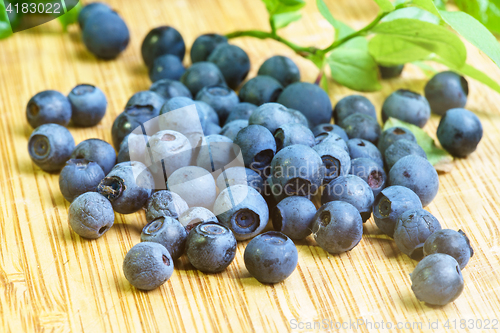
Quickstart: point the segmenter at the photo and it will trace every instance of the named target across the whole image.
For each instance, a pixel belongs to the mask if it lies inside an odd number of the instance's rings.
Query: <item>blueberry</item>
[[[204,87],[209,86],[222,86],[227,85],[223,75],[218,67],[214,64],[210,62],[198,62],[190,66],[182,76],[181,81],[190,91],[193,96],[196,96],[200,90]]]
[[[155,82],[150,86],[150,90],[156,93],[165,99],[165,102],[171,98],[176,97],[185,97],[192,98],[192,95],[188,88],[182,83],[178,81],[166,79],[162,79]]]
[[[428,256],[418,263],[415,269],[410,275],[412,283],[411,287],[417,299],[432,305],[438,305],[443,306],[453,301],[460,296],[464,287],[463,277],[458,264],[454,258],[446,254],[437,253]]]
[[[128,46],[130,39],[130,34],[127,26],[123,19],[115,12],[99,12],[92,15],[85,21],[82,34],[83,41],[88,50],[98,58],[107,59],[111,59],[115,58]]]
[[[239,97],[242,102],[246,102],[254,104],[259,106],[265,103],[276,102],[279,96],[283,90],[283,86],[276,80],[270,76],[264,75],[259,75],[247,81],[242,87],[239,92]]]
[[[217,135],[221,133],[222,129],[220,126],[212,122],[208,122],[205,127],[204,132],[204,133],[206,136],[211,135]]]
[[[196,99],[204,102],[211,106],[216,112],[220,121],[220,122],[224,123],[228,115],[234,106],[236,106],[239,102],[238,97],[234,91],[224,86],[207,86],[200,90],[196,96]]]
[[[209,56],[218,45],[223,44],[227,44],[228,40],[226,37],[218,34],[204,34],[197,37],[194,42],[191,49],[190,54],[192,63],[200,62],[203,61],[207,61]]]
[[[182,134],[176,131],[164,130],[153,135],[149,141],[149,150],[153,164],[148,167],[157,181],[157,185],[160,179],[164,182],[166,176],[167,178],[175,171],[183,167],[191,165],[193,150],[188,138]]]
[[[352,250],[362,239],[363,229],[363,221],[357,208],[348,202],[340,201],[333,201],[325,204],[319,209],[313,218],[313,222],[312,231],[317,244],[326,251],[333,254],[338,254]]]
[[[458,263],[461,270],[465,267],[474,253],[467,236],[462,230],[456,231],[449,229],[443,229],[435,232],[430,235],[425,242],[423,248],[423,252],[425,256],[437,253],[443,253],[452,256]]]
[[[265,127],[258,125],[249,125],[239,131],[234,140],[235,147],[234,145],[235,154],[238,155],[240,149],[244,162],[245,166],[261,174],[268,175],[269,171],[268,169],[276,151],[276,144],[273,135]]]
[[[425,152],[416,142],[410,141],[404,139],[395,142],[386,149],[384,156],[387,168],[387,171],[391,169],[397,161],[406,156],[411,155],[416,155],[426,159],[427,157]]]
[[[209,122],[218,125],[220,124],[219,117],[217,113],[210,105],[205,102],[201,101],[194,101],[195,104],[197,108],[199,115],[203,118],[202,121],[202,125],[204,122],[207,126]]]
[[[371,159],[367,158],[358,158],[351,161],[351,167],[350,174],[357,176],[363,179],[369,186],[372,190],[375,198],[380,193],[385,186],[387,181],[387,177],[385,172],[383,168],[376,162]]]
[[[375,144],[377,143],[381,133],[381,128],[376,119],[372,117],[365,114],[357,113],[358,114],[353,114],[344,119],[339,125],[343,128],[350,139],[354,138],[358,138],[366,140],[371,142]]]
[[[455,157],[465,157],[475,151],[482,137],[483,133],[482,125],[478,117],[473,113],[465,109],[449,109],[441,119],[437,131],[437,136],[443,148]]]
[[[180,222],[174,218],[166,216],[160,216],[147,224],[143,229],[141,235],[141,242],[154,242],[163,245],[169,252],[174,261],[183,255],[187,237],[187,231]]]
[[[325,170],[325,175],[323,180],[323,184],[328,184],[332,180],[340,176],[344,176],[348,174],[351,168],[351,160],[349,154],[341,147],[337,145],[328,143],[320,143],[312,148],[321,156]]]
[[[146,159],[149,153],[147,150],[147,143],[151,137],[141,134],[136,134],[132,132],[124,138],[125,139],[121,142],[119,152],[116,159],[116,163],[120,163],[130,161],[138,161],[144,164],[148,164],[147,163]]]
[[[258,71],[258,75],[267,75],[272,77],[282,84],[282,86],[285,87],[293,83],[300,81],[300,73],[299,69],[295,63],[289,58],[284,56],[274,56],[267,59],[260,67]]]
[[[273,193],[278,201],[283,199],[287,196],[292,196],[296,195],[310,197],[318,193],[319,188],[323,181],[325,170],[321,156],[313,149],[303,145],[291,145],[280,150],[274,157],[271,164],[271,174],[273,186]]]
[[[232,121],[235,120],[248,120],[253,112],[257,107],[256,105],[249,103],[241,102],[243,103],[239,103],[233,107],[228,116],[225,122],[225,124],[227,124]]]
[[[162,55],[169,54],[177,56],[182,61],[185,54],[185,43],[180,33],[175,28],[168,26],[161,26],[150,30],[142,42],[141,49],[142,58],[147,67],[150,68],[156,58]]]
[[[107,99],[103,92],[98,88],[92,85],[85,84],[81,84],[73,88],[68,97],[72,110],[72,114],[71,119],[74,125],[85,127],[95,126],[101,121],[105,114],[107,106]]]
[[[237,240],[244,240],[257,236],[266,226],[269,219],[269,210],[266,202],[262,196],[254,188],[244,185],[234,185],[223,190],[216,199],[213,212],[217,217],[220,223],[231,229],[234,235]]]
[[[363,179],[354,175],[349,175],[345,176],[340,176],[334,179],[325,186],[321,199],[322,204],[333,201],[343,201],[351,204],[356,207],[361,215],[363,222],[367,221],[371,215],[372,207],[374,203],[374,198],[373,191]]]
[[[196,226],[201,223],[208,222],[213,222],[218,223],[217,217],[209,210],[205,208],[201,207],[192,207],[187,210],[179,216],[179,221],[186,229],[188,233]]]
[[[168,177],[167,184],[168,189],[182,197],[190,207],[203,207],[208,209],[212,208],[217,195],[217,191],[214,179],[210,172],[200,167],[194,166],[186,166],[175,171]]]
[[[310,128],[316,126],[322,123],[330,123],[332,108],[331,102],[327,93],[317,85],[305,82],[296,82],[286,87],[278,99],[278,103],[282,104],[286,107],[298,110],[305,115],[308,120]]]
[[[389,175],[389,181],[391,185],[398,185],[407,187],[418,195],[424,207],[428,205],[434,198],[437,194],[439,186],[438,174],[434,168],[425,158],[415,155],[409,155],[398,160],[390,170]]]
[[[275,132],[277,128],[283,125],[291,123],[298,123],[308,127],[307,121],[300,112],[295,112],[278,103],[265,103],[253,111],[249,119],[249,125],[260,125],[266,127],[271,133]]]
[[[185,200],[183,199],[177,194],[173,192],[165,190],[154,192],[148,200],[146,206],[146,219],[149,223],[159,217],[164,216],[171,217],[177,220],[189,207]]]
[[[383,131],[379,139],[378,144],[378,148],[383,156],[388,147],[392,145],[396,141],[405,139],[406,140],[411,141],[416,143],[417,142],[416,138],[413,133],[409,130],[405,128],[399,127],[392,127]]]
[[[221,172],[223,168],[229,168],[234,165],[243,166],[243,161],[239,160],[236,160],[233,141],[226,137],[221,135],[210,135],[204,137],[196,162],[197,166],[201,167],[210,172],[214,178],[217,178]]]
[[[396,244],[400,251],[407,255],[414,260],[420,260],[423,256],[423,249],[424,243],[429,236],[436,231],[441,230],[441,226],[438,220],[430,213],[421,208],[408,210],[401,214],[396,225],[394,233],[394,239]]]
[[[186,70],[182,62],[177,56],[170,54],[164,54],[154,59],[154,61],[149,71],[149,77],[152,82],[156,82],[163,79],[179,80]]]
[[[256,237],[249,242],[245,249],[244,256],[245,265],[250,274],[261,283],[278,283],[284,280],[290,276],[296,268],[298,261],[298,252],[292,240],[282,233],[274,231],[270,231]]]
[[[75,199],[71,204],[69,208],[68,217],[69,225],[73,231],[82,237],[92,239],[98,238],[101,236],[113,226],[114,220],[114,214],[113,209],[109,201],[101,195],[95,192],[86,192]]]
[[[119,213],[126,214],[134,213],[144,206],[151,195],[155,186],[153,178],[146,166],[139,162],[133,161],[131,162],[124,162],[116,165],[99,184],[97,190],[101,194],[111,201],[114,210]]]
[[[153,110],[153,113],[157,115],[165,102],[164,98],[158,94],[153,91],[149,90],[140,91],[131,96],[128,100],[125,108],[127,109],[135,107],[148,107]]]
[[[250,69],[250,60],[246,52],[239,47],[238,46],[225,43],[221,43],[216,47],[208,57],[207,61],[214,63],[219,68],[223,75],[228,86],[235,90],[246,77]]]
[[[409,90],[399,89],[387,97],[382,107],[382,118],[384,122],[390,117],[398,119],[413,124],[422,128],[426,124],[430,117],[430,108],[429,103],[425,97],[419,94]]]
[[[323,123],[325,124],[320,124],[313,128],[312,131],[314,136],[316,137],[323,134],[328,134],[326,133],[332,132],[336,134],[342,138],[346,143],[349,139],[344,129],[337,125],[332,124],[328,123]]]
[[[300,144],[305,145],[311,147],[315,145],[315,139],[313,134],[311,130],[307,127],[303,125],[295,123],[289,123],[281,126],[275,131],[274,135],[276,143],[277,151],[278,151],[287,146],[296,144]]]
[[[294,240],[300,240],[305,238],[311,234],[313,221],[315,215],[317,210],[314,204],[307,198],[299,196],[293,196],[282,199],[272,211],[272,221],[274,229],[284,234]]]
[[[174,270],[174,264],[171,256],[167,249],[162,244],[151,242],[141,242],[132,247],[126,255],[123,262],[123,270],[126,278],[135,288],[143,290],[152,290],[160,286],[170,278]]]
[[[466,105],[468,93],[469,93],[468,83],[464,77],[450,71],[446,71],[437,74],[425,85],[425,95],[433,112],[439,115],[444,115],[447,110],[455,108],[462,108]]]
[[[44,124],[50,124],[48,123],[58,124],[63,126],[67,126],[71,118],[72,112],[71,105],[66,96],[55,90],[47,90],[38,93],[31,98],[28,103],[26,109],[26,113],[27,119],[32,128],[36,128]]]
[[[378,65],[380,72],[382,78],[385,79],[395,78],[400,76],[403,70],[405,65],[403,63],[402,65],[390,66],[386,66]]]
[[[340,124],[344,119],[353,114],[364,114],[370,116],[376,120],[377,118],[376,111],[374,105],[366,97],[359,95],[351,95],[343,98],[337,103],[333,111],[333,116],[335,123]]]
[[[108,143],[102,140],[98,139],[88,139],[79,143],[75,148],[71,156],[72,159],[86,159],[90,161],[96,162],[102,169],[105,174],[109,173],[116,163],[116,155],[115,151],[112,146]]]
[[[123,139],[129,134],[136,129],[139,128],[141,132],[143,126],[147,134],[156,132],[145,127],[145,123],[159,116],[159,110],[150,105],[146,105],[144,106],[132,106],[128,107],[119,115],[117,117],[113,123],[111,131],[113,143],[113,146],[118,150]]]
[[[369,158],[373,160],[382,167],[384,166],[383,158],[380,152],[374,144],[366,140],[355,138],[356,139],[351,139],[346,142],[351,159],[360,158]]]
[[[239,131],[248,126],[248,120],[247,120],[239,119],[241,120],[236,120],[226,123],[226,124],[221,130],[220,134],[225,136],[234,141]]]
[[[219,191],[225,190],[224,189],[234,185],[247,185],[253,188],[262,194],[264,191],[264,182],[261,176],[256,172],[248,168],[235,166],[224,170],[217,178],[216,183]]]
[[[208,222],[197,225],[189,234],[186,243],[186,254],[191,264],[197,269],[203,272],[210,273],[216,273],[225,270],[234,259],[236,252],[237,241],[230,229],[223,225],[212,222]]]
[[[194,101],[186,97],[174,97],[165,103],[160,112],[160,116],[158,120],[159,128],[162,130],[169,130],[178,132],[186,136],[190,143],[191,147],[196,147],[200,145],[203,134],[203,130],[206,126],[206,122],[208,115],[203,110],[201,105],[197,105]]]
[[[97,192],[97,186],[105,176],[105,175],[102,169],[97,163],[82,159],[70,159],[62,170],[59,177],[59,185],[61,192],[65,199],[71,202],[80,195],[87,192]]]
[[[87,20],[94,15],[102,12],[111,13],[114,11],[107,4],[99,2],[95,2],[84,6],[81,10],[78,15],[78,22],[81,29],[83,30],[84,27]]]
[[[70,132],[63,126],[55,124],[44,124],[35,129],[30,136],[28,143],[28,150],[32,161],[43,170],[47,172],[55,172],[61,170],[71,155],[75,146],[74,140]]]
[[[322,133],[315,137],[315,144],[318,145],[322,144],[333,145],[340,147],[348,153],[349,153],[349,147],[348,149],[346,142],[342,139],[343,138],[332,131],[330,132]]]
[[[390,237],[393,237],[396,224],[400,215],[404,213],[405,211],[413,209],[422,209],[422,204],[418,196],[411,190],[402,186],[391,186],[382,190],[380,194],[376,198],[373,209],[374,220],[377,226],[382,232]]]

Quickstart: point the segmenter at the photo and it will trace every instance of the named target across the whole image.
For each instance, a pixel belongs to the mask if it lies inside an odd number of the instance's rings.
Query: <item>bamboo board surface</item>
[[[445,331],[443,326],[448,319],[451,331],[493,331],[477,328],[500,319],[500,234],[497,224],[500,214],[499,175],[500,95],[474,81],[470,81],[471,93],[467,107],[480,116],[484,129],[484,137],[475,154],[458,162],[452,172],[440,176],[440,193],[427,209],[439,219],[444,227],[465,230],[476,252],[464,272],[465,290],[458,300],[442,308],[428,306],[418,302],[411,291],[409,274],[417,264],[398,251],[393,241],[381,235],[371,219],[365,224],[363,240],[353,251],[337,256],[328,255],[309,239],[298,244],[299,264],[293,275],[284,282],[271,286],[260,285],[244,268],[243,253],[246,242],[240,243],[235,260],[224,273],[209,275],[198,272],[183,259],[177,265],[173,277],[159,289],[146,293],[133,289],[122,274],[122,261],[128,249],[138,242],[141,230],[146,221],[143,212],[125,216],[117,214],[114,227],[97,241],[84,240],[71,232],[67,220],[68,204],[60,194],[57,175],[45,174],[31,162],[27,150],[27,141],[31,130],[25,118],[25,106],[30,97],[40,90],[54,89],[67,93],[78,83],[93,83],[105,92],[109,102],[108,112],[99,126],[87,129],[70,128],[76,142],[95,137],[111,142],[110,126],[132,93],[149,88],[150,82],[140,55],[140,45],[144,36],[153,27],[166,24],[176,27],[183,35],[188,48],[199,34],[210,32],[226,33],[238,29],[267,28],[267,17],[263,4],[257,0],[151,0],[147,1],[109,0],[125,19],[131,31],[131,44],[116,61],[98,61],[85,50],[76,26],[67,34],[61,34],[59,25],[54,22],[20,33],[0,42],[0,295],[0,332],[207,332],[216,331],[239,332],[316,331],[321,330],[338,331],[334,327],[318,326],[308,329],[307,322],[322,321],[344,324],[343,332],[368,332],[387,331],[387,322],[411,325],[404,332],[433,331],[428,324],[438,322],[438,331]],[[284,29],[282,34],[300,45],[326,46],[331,41],[333,30],[317,11],[313,0],[308,0],[303,20]],[[246,39],[232,41],[248,52],[252,63],[251,78],[266,58],[279,53],[292,57],[300,67],[303,80],[312,82],[318,73],[315,67],[277,42]],[[376,16],[378,8],[372,0],[329,0],[328,4],[334,15],[358,29]],[[382,92],[366,94],[379,111],[384,98],[399,87],[422,92],[427,78],[416,68],[408,65],[401,78],[384,82]],[[468,61],[500,81],[500,69],[468,44]],[[333,103],[353,91],[331,83],[330,94]],[[425,129],[434,136],[439,119],[434,116]],[[474,319],[474,327],[467,320],[467,329],[461,329],[461,319]],[[360,326],[352,325],[360,320],[371,322]]]

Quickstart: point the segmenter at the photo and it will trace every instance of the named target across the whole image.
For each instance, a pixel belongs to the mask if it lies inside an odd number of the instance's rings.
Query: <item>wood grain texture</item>
[[[352,252],[330,257],[310,239],[298,244],[299,264],[293,275],[284,282],[273,286],[260,285],[244,268],[243,253],[246,242],[240,243],[235,260],[224,273],[208,275],[196,271],[184,259],[177,263],[173,277],[159,289],[146,293],[135,290],[124,278],[121,267],[126,251],[139,241],[140,232],[146,221],[143,212],[125,216],[116,214],[116,225],[99,240],[87,241],[72,233],[67,222],[68,204],[60,194],[57,175],[44,173],[31,162],[26,148],[31,129],[25,120],[25,106],[30,97],[40,90],[54,89],[67,93],[78,83],[92,83],[103,89],[109,100],[108,112],[100,125],[88,129],[70,128],[76,142],[95,137],[111,142],[110,128],[114,119],[122,110],[129,96],[138,91],[148,89],[150,83],[139,52],[142,39],[151,28],[166,24],[176,27],[183,35],[188,47],[200,33],[215,32],[225,33],[238,29],[267,28],[267,17],[263,4],[257,0],[154,0],[142,1],[108,0],[109,4],[118,10],[128,24],[133,38],[127,50],[115,61],[98,61],[85,50],[76,27],[62,35],[55,21],[21,33],[0,42],[0,291],[0,332],[207,332],[216,331],[239,332],[272,332],[292,330],[291,321],[308,322],[326,320],[348,324],[341,332],[375,332],[388,330],[348,325],[361,319],[374,322],[409,323],[410,329],[392,330],[409,332],[430,331],[428,322],[439,320],[439,332],[448,318],[454,331],[480,332],[480,329],[460,329],[460,319],[500,320],[499,278],[500,252],[500,233],[498,227],[500,200],[499,153],[500,95],[476,82],[470,82],[471,92],[467,107],[479,115],[484,127],[484,137],[475,154],[458,162],[452,172],[440,176],[440,193],[428,208],[447,228],[462,229],[468,234],[476,253],[464,271],[465,290],[458,300],[442,308],[429,307],[417,301],[411,290],[409,274],[417,264],[398,251],[393,241],[381,235],[371,219],[365,224],[363,240]],[[333,30],[317,11],[313,0],[309,0],[302,20],[283,30],[283,35],[302,45],[326,46],[331,41]],[[252,63],[251,77],[265,59],[276,54],[289,55],[298,63],[305,81],[313,81],[317,74],[315,67],[279,43],[246,38],[233,41],[248,52]],[[359,29],[377,15],[377,6],[371,0],[331,1],[326,2],[335,16]],[[380,109],[383,100],[396,88],[406,88],[422,92],[427,78],[416,68],[408,65],[401,78],[384,82],[382,91],[365,95]],[[500,69],[468,44],[468,60],[500,82]],[[353,92],[332,83],[330,93],[332,103]],[[434,136],[439,119],[434,116],[425,129]],[[416,326],[415,322],[423,323],[422,329]],[[319,331],[318,326],[307,331]]]

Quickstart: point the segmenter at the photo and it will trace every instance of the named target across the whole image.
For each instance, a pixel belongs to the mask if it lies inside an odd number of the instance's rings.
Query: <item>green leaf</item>
[[[343,85],[351,89],[361,91],[376,91],[381,89],[381,85],[379,79],[378,65],[368,51],[361,49],[339,48],[330,53],[327,60],[331,70],[331,75],[334,80]]]
[[[265,4],[268,12],[270,16],[270,21],[272,26],[276,29],[284,28],[291,23],[300,19],[301,18],[300,9],[304,7],[306,3],[302,0],[262,0]]]
[[[446,3],[449,1],[447,0],[434,0],[434,4],[437,9],[441,10],[445,10],[446,8]]]
[[[6,38],[12,35],[12,31],[7,12],[6,11],[3,1],[1,2],[0,3],[0,39]]]
[[[351,39],[348,41],[342,44],[339,48],[352,48],[357,49],[364,50],[368,51],[368,40],[364,37],[360,36]]]
[[[459,67],[463,66],[467,57],[466,49],[460,38],[446,28],[434,24],[413,19],[398,19],[392,21],[380,23],[371,30],[374,33],[388,36],[392,38],[398,38],[436,54]]]
[[[298,20],[303,16],[300,12],[289,12],[291,13],[287,13],[277,14],[273,15],[273,21],[276,29],[280,29],[285,27],[289,25],[291,23]]]
[[[420,8],[414,7],[408,7],[402,8],[397,10],[390,13],[385,17],[383,18],[382,22],[391,21],[397,19],[406,18],[415,19],[435,24],[440,24],[440,18],[427,11]]]
[[[409,130],[413,133],[417,140],[417,142],[420,146],[425,152],[430,163],[439,171],[449,172],[453,166],[453,157],[447,152],[443,149],[436,146],[435,141],[422,129],[417,126],[402,121],[394,118],[390,118],[385,122],[383,130],[393,127],[400,127],[405,128]]]
[[[441,16],[444,20],[447,23],[456,31],[488,56],[500,67],[500,44],[492,34],[478,21],[467,13],[461,12],[454,12],[440,11]]]
[[[82,7],[79,1],[78,4],[66,13],[65,14],[58,17],[59,22],[62,24],[64,32],[65,31],[67,31],[67,27],[70,25],[78,22],[78,17],[79,13],[82,8]]]
[[[388,0],[374,0],[378,5],[383,12],[390,12],[394,10],[395,10],[395,8],[393,4]]]
[[[324,65],[324,60],[325,60],[324,56],[320,56],[315,54],[310,54],[312,55],[309,55],[305,58],[313,62],[318,69],[322,70],[322,69]]]
[[[354,29],[353,29],[344,23],[335,19],[329,10],[327,6],[323,0],[316,0],[317,7],[320,13],[335,29],[335,39],[337,40],[342,38],[354,32]]]
[[[369,42],[369,51],[378,63],[388,66],[398,65],[419,60],[424,60],[428,58],[431,53],[431,51],[400,38],[387,35],[375,35]]]
[[[413,0],[412,3],[418,7],[422,8],[438,17],[440,17],[440,14],[435,4],[432,0]]]

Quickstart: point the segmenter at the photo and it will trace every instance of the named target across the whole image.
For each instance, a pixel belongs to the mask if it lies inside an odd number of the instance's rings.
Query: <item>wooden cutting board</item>
[[[371,219],[365,224],[363,240],[352,252],[331,256],[315,245],[312,238],[298,244],[299,266],[289,279],[273,286],[262,285],[250,276],[244,266],[243,253],[246,242],[240,243],[234,262],[223,273],[210,275],[198,272],[183,259],[179,262],[172,278],[159,289],[146,293],[133,289],[122,274],[122,261],[127,251],[139,241],[140,232],[146,221],[143,212],[125,216],[117,214],[115,226],[100,239],[91,241],[80,238],[71,231],[67,222],[68,204],[60,194],[57,175],[48,174],[35,167],[28,156],[27,143],[31,130],[25,119],[25,106],[30,97],[41,90],[55,89],[67,94],[77,83],[91,83],[101,88],[109,99],[109,109],[104,119],[97,127],[86,129],[70,128],[77,143],[87,138],[99,138],[111,142],[110,126],[132,93],[149,88],[150,82],[140,54],[140,43],[149,30],[160,25],[171,25],[181,32],[189,47],[198,34],[212,32],[226,33],[239,29],[267,29],[267,17],[263,3],[257,0],[199,0],[139,1],[109,0],[109,4],[118,10],[128,23],[132,37],[130,47],[115,61],[96,60],[83,46],[77,26],[64,35],[55,21],[0,41],[0,293],[0,332],[207,332],[212,331],[257,332],[338,330],[345,332],[368,332],[385,331],[398,323],[404,332],[431,331],[444,331],[447,320],[451,331],[487,332],[500,327],[499,273],[500,255],[500,234],[498,226],[500,200],[499,187],[500,95],[475,81],[470,81],[470,96],[467,106],[479,116],[484,127],[484,137],[476,152],[466,159],[458,160],[452,172],[440,176],[440,193],[427,209],[439,219],[444,227],[463,230],[469,235],[476,253],[464,272],[465,290],[458,300],[444,307],[430,307],[418,302],[411,291],[409,275],[417,263],[399,252],[392,240],[382,236]],[[304,10],[304,19],[283,30],[283,35],[299,44],[324,47],[331,42],[333,30],[317,11],[313,0]],[[232,41],[248,51],[252,64],[250,76],[254,76],[261,63],[270,56],[280,54],[292,57],[300,67],[303,80],[313,82],[318,72],[314,66],[277,42],[246,39]],[[376,16],[378,8],[371,0],[330,0],[328,5],[336,17],[359,29]],[[366,94],[379,110],[385,97],[399,87],[422,92],[427,78],[417,67],[407,66],[401,78],[384,82],[382,92]],[[500,70],[486,57],[468,44],[468,61],[500,81]],[[332,83],[329,92],[333,103],[354,92]],[[425,129],[434,136],[439,119],[433,116]]]

